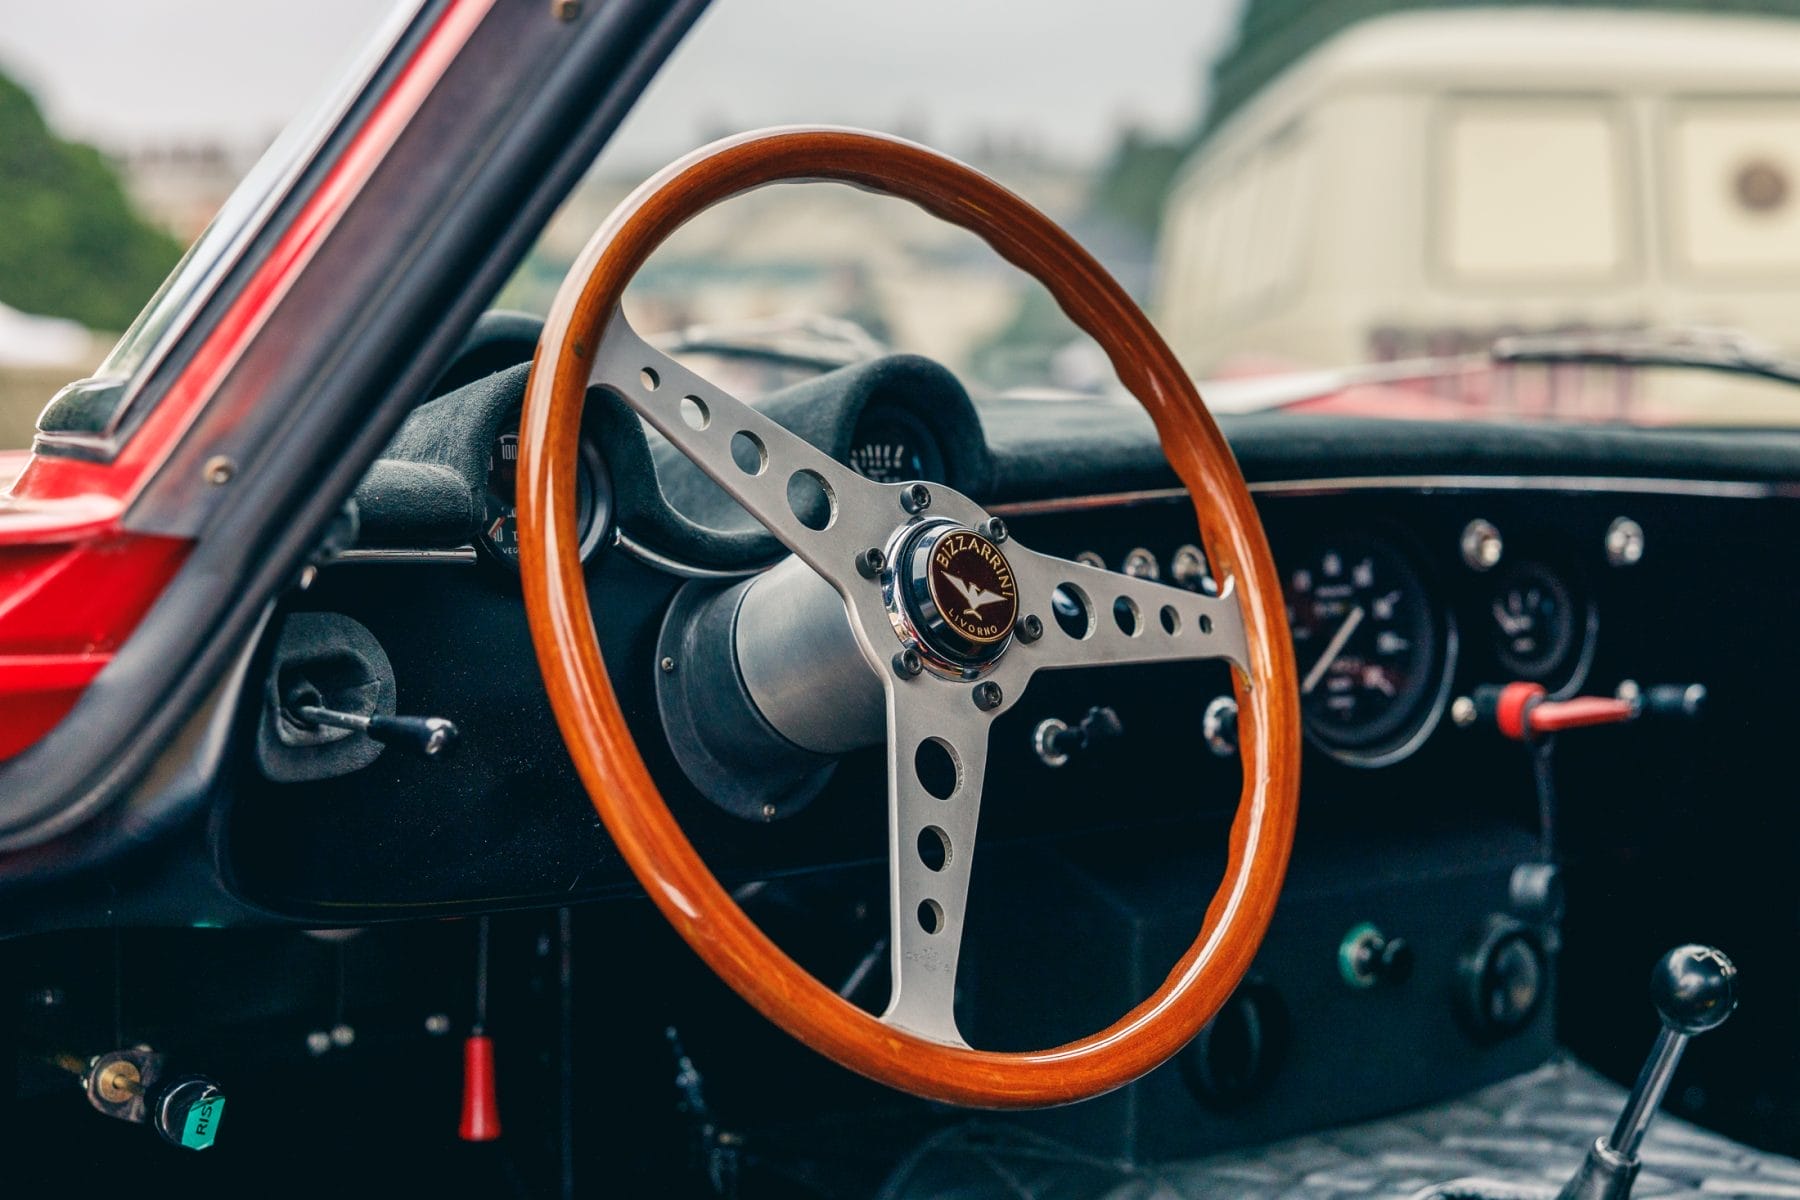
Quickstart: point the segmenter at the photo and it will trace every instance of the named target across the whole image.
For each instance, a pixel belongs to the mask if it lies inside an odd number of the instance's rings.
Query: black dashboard
[[[1221,420],[1251,488],[1287,589],[1307,724],[1300,825],[1282,902],[1250,976],[1216,1021],[1170,1064],[1114,1096],[1032,1119],[1103,1154],[1147,1159],[1244,1144],[1453,1096],[1542,1062],[1561,1043],[1625,1072],[1642,1039],[1594,1016],[1666,944],[1743,928],[1742,912],[1800,912],[1788,857],[1800,815],[1774,802],[1788,720],[1778,684],[1796,672],[1791,551],[1800,538],[1800,439],[1791,435],[1369,421],[1274,414]],[[362,926],[596,902],[636,928],[654,917],[583,792],[551,716],[527,626],[510,523],[512,442],[526,377],[517,346],[501,345],[418,408],[355,498],[362,535],[285,597],[220,705],[220,753],[205,815],[100,894],[38,909],[21,933],[96,922],[157,924],[174,910],[216,925]],[[994,726],[958,993],[959,1021],[974,1044],[1001,1049],[1051,1045],[1103,1025],[1153,989],[1202,919],[1240,788],[1224,666],[1193,662],[1041,674]],[[884,1001],[887,831],[882,748],[854,751],[820,767],[802,805],[739,816],[695,785],[666,734],[657,696],[668,616],[768,567],[780,547],[605,393],[591,393],[584,424],[586,575],[602,649],[644,758],[688,836],[746,909],[815,972],[877,1012]],[[1028,547],[1197,590],[1216,588],[1189,498],[1175,486],[1149,423],[1131,402],[1047,396],[974,398],[940,365],[899,355],[843,369],[767,396],[762,407],[836,457],[874,472],[921,471],[979,499]],[[1549,857],[1529,754],[1468,714],[1481,688],[1517,679],[1562,696],[1700,683],[1710,698],[1704,718],[1677,726],[1624,725],[1563,738],[1555,759],[1561,896],[1523,893],[1520,873]],[[436,761],[280,722],[297,694],[360,711],[446,716],[462,731],[454,756]],[[1773,1011],[1745,1015],[1707,1048],[1719,1070],[1768,1078],[1779,1060],[1758,1047],[1800,1047]],[[1730,951],[1779,995],[1800,996],[1800,977],[1772,935]],[[1109,736],[1051,754],[1045,728],[1078,726],[1103,711]],[[1742,1121],[1800,1099],[1786,1082],[1746,1095]]]
[[[1339,421],[1277,415],[1224,422],[1257,498],[1287,589],[1308,742],[1307,812],[1375,804],[1380,820],[1415,811],[1437,822],[1484,814],[1532,826],[1518,749],[1465,725],[1476,688],[1523,678],[1558,696],[1681,680],[1709,685],[1729,722],[1742,695],[1712,682],[1722,665],[1767,661],[1754,631],[1776,626],[1789,593],[1776,577],[1751,587],[1773,538],[1792,537],[1800,441],[1701,433]],[[381,465],[456,475],[480,503],[475,535],[464,544],[419,545],[445,523],[407,517],[420,488],[359,489],[370,537],[326,567],[276,621],[311,612],[354,623],[377,644],[399,711],[452,717],[464,740],[453,766],[389,752],[346,769],[269,771],[265,756],[243,755],[213,846],[231,889],[259,908],[298,919],[353,919],[598,897],[634,888],[576,782],[541,689],[520,598],[511,477],[525,367],[470,377],[414,413]],[[1148,422],[1130,401],[1002,398],[975,404],[951,374],[923,359],[898,356],[838,371],[771,396],[764,408],[838,457],[877,473],[916,469],[984,500],[1027,546],[1196,589],[1216,588],[1188,501],[1172,483]],[[584,552],[602,645],[623,703],[662,786],[717,871],[728,879],[880,861],[879,751],[846,756],[814,802],[775,822],[743,821],[708,802],[668,753],[654,696],[660,626],[676,597],[721,589],[778,557],[779,547],[690,465],[652,438],[610,396],[592,394],[582,454]],[[993,730],[997,788],[984,813],[983,844],[1153,823],[1224,820],[1236,798],[1227,680],[1219,665],[1180,664],[1045,677]],[[1070,762],[1048,763],[1037,732],[1045,721],[1076,722],[1098,705],[1115,710],[1122,733]],[[267,708],[293,665],[272,635],[245,708]],[[490,366],[530,330],[508,326],[469,353]],[[1093,806],[1095,788],[1125,788],[1130,802]],[[1696,578],[1730,589],[1731,620],[1718,620],[1719,597]]]

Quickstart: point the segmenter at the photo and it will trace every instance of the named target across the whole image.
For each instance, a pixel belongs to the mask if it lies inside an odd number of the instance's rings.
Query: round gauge
[[[487,467],[485,509],[477,543],[495,559],[516,567],[520,559],[516,504],[519,435],[515,428],[501,433],[490,447]],[[585,438],[581,445],[576,477],[577,526],[581,531],[581,551],[584,561],[597,547],[607,522],[609,505],[603,466],[596,449]]]
[[[1543,565],[1523,562],[1504,575],[1489,607],[1496,657],[1506,670],[1527,679],[1541,681],[1560,671],[1577,642],[1578,616],[1575,603],[1566,585]]]
[[[916,416],[907,410],[885,407],[866,410],[856,426],[849,455],[849,466],[866,477],[880,483],[897,483],[918,480],[945,482],[945,467],[943,454],[935,434]]]
[[[1419,573],[1407,556],[1390,543],[1365,536],[1350,535],[1325,545],[1289,568],[1286,579],[1289,618],[1295,645],[1305,726],[1315,741],[1344,760],[1363,766],[1395,761],[1415,747],[1439,717],[1447,691],[1453,639],[1447,618],[1436,609]]]

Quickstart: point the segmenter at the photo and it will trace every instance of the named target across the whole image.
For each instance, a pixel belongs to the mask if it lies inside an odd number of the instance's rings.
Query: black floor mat
[[[1099,1160],[1000,1124],[980,1121],[940,1133],[910,1154],[883,1187],[880,1200],[1228,1200],[1403,1200],[1432,1185],[1470,1176],[1556,1189],[1571,1176],[1591,1141],[1608,1130],[1623,1106],[1624,1089],[1576,1063],[1556,1062],[1458,1100],[1395,1117],[1200,1160],[1142,1167]],[[1643,1152],[1644,1165],[1633,1194],[1637,1197],[1778,1197],[1800,1200],[1800,1161],[1756,1150],[1664,1114],[1657,1119]]]

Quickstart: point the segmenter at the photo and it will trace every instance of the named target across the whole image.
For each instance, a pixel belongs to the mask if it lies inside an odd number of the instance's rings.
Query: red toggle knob
[[[1476,714],[1490,718],[1505,737],[1521,741],[1574,729],[1631,722],[1639,716],[1638,702],[1609,697],[1581,696],[1560,700],[1548,699],[1545,687],[1531,682],[1513,682],[1500,687],[1484,687],[1476,690]]]
[[[473,1034],[464,1042],[464,1085],[458,1137],[467,1142],[489,1142],[499,1138],[501,1131],[495,1092],[493,1042],[486,1034]]]

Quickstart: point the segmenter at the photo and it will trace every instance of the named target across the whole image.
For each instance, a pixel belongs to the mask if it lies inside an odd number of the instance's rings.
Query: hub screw
[[[985,712],[995,710],[1002,702],[1003,694],[999,685],[992,681],[986,681],[976,685],[972,692],[973,700],[977,708]]]
[[[923,668],[923,662],[917,651],[911,648],[906,648],[896,653],[892,661],[893,668],[896,674],[903,678],[913,678],[920,674]]]
[[[931,502],[931,495],[928,488],[922,483],[915,482],[907,485],[901,490],[900,499],[902,508],[910,514],[917,514],[928,508]]]
[[[868,579],[877,579],[886,566],[885,555],[881,549],[873,547],[860,552],[856,559],[856,568],[859,574]]]
[[[981,531],[990,541],[996,544],[1006,542],[1008,535],[1008,531],[1003,521],[996,517],[990,517],[983,525]]]
[[[1034,614],[1028,614],[1018,621],[1017,630],[1017,635],[1020,641],[1027,644],[1035,642],[1041,638],[1044,628],[1041,619]]]

